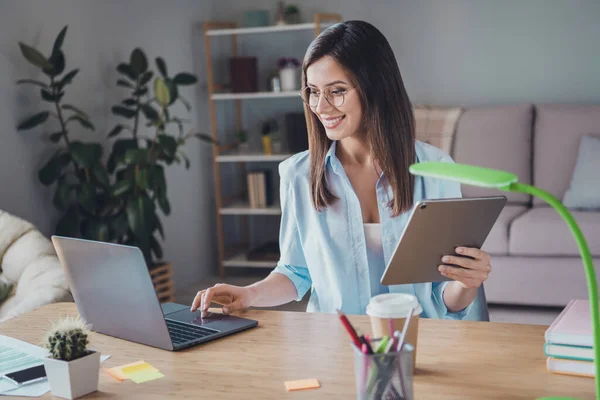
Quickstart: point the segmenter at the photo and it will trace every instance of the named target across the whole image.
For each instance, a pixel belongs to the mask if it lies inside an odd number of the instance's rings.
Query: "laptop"
[[[54,235],[51,239],[64,270],[79,313],[95,332],[171,351],[176,351],[230,335],[257,326],[257,321],[234,316],[211,313],[206,318],[201,318],[200,311],[190,312],[190,306],[173,303],[160,304],[155,291],[142,253],[139,248],[135,247],[110,243],[63,237]]]

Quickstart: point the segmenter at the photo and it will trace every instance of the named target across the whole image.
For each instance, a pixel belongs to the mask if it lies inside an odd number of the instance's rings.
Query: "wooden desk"
[[[260,327],[180,352],[169,352],[94,333],[91,338],[91,347],[111,356],[102,366],[112,367],[143,359],[160,370],[166,377],[139,385],[131,381],[119,382],[101,370],[99,391],[85,398],[127,398],[160,399],[171,398],[234,399],[355,399],[355,384],[353,368],[353,355],[347,334],[335,315],[266,311],[248,311],[244,316],[258,320]],[[554,375],[546,371],[543,350],[545,326],[430,320],[421,320],[419,328],[418,370],[415,379],[415,399],[532,399],[547,395],[566,395],[586,399],[594,398],[594,380],[589,378]],[[0,333],[38,345],[51,320],[64,315],[77,313],[74,303],[54,304],[0,324]],[[316,377],[321,383],[321,389],[287,393],[283,381]],[[368,332],[370,327],[367,317],[350,316],[351,321],[361,332]]]

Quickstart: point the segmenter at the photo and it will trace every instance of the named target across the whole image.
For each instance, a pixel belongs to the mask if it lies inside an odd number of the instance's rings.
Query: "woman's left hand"
[[[483,282],[486,281],[491,271],[491,259],[488,253],[477,248],[457,247],[456,251],[459,256],[448,255],[441,258],[443,263],[438,268],[441,274],[458,282],[462,287],[467,289],[480,287]],[[461,268],[445,264],[453,264],[461,266]]]

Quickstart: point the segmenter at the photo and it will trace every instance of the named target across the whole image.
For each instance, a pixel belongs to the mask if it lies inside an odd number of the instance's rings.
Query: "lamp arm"
[[[525,193],[542,199],[554,208],[567,224],[577,243],[584,267],[586,276],[589,297],[593,338],[596,393],[596,398],[600,400],[600,322],[598,296],[597,282],[591,254],[584,236],[572,215],[564,205],[555,197],[551,194],[536,187],[519,183],[512,183],[508,189],[511,191]]]

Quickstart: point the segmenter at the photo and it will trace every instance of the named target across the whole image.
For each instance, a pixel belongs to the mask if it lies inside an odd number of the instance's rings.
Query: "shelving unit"
[[[281,209],[279,204],[262,208],[251,208],[246,199],[231,199],[227,202],[222,195],[220,179],[220,165],[224,163],[235,163],[241,168],[245,168],[248,163],[280,162],[288,158],[292,154],[273,154],[269,155],[253,152],[239,152],[234,144],[214,144],[213,149],[214,173],[216,196],[217,230],[217,236],[219,248],[219,271],[222,279],[225,278],[225,267],[273,268],[276,263],[272,261],[248,260],[248,236],[247,217],[252,216],[281,216]],[[298,97],[299,91],[239,93],[228,93],[223,89],[228,86],[214,82],[213,65],[213,58],[211,46],[211,38],[226,36],[231,36],[231,56],[237,56],[237,39],[238,35],[265,34],[276,34],[281,32],[300,31],[314,31],[315,38],[325,28],[336,22],[341,21],[341,16],[337,14],[325,14],[321,13],[314,15],[312,23],[262,27],[240,28],[233,22],[211,21],[204,23],[204,32],[206,59],[206,65],[211,123],[211,133],[214,140],[219,141],[216,110],[216,102],[227,101],[232,101],[235,107],[235,116],[236,130],[242,129],[242,101],[256,101],[271,99]],[[237,216],[242,221],[243,238],[239,247],[226,249],[223,230],[223,216]]]

